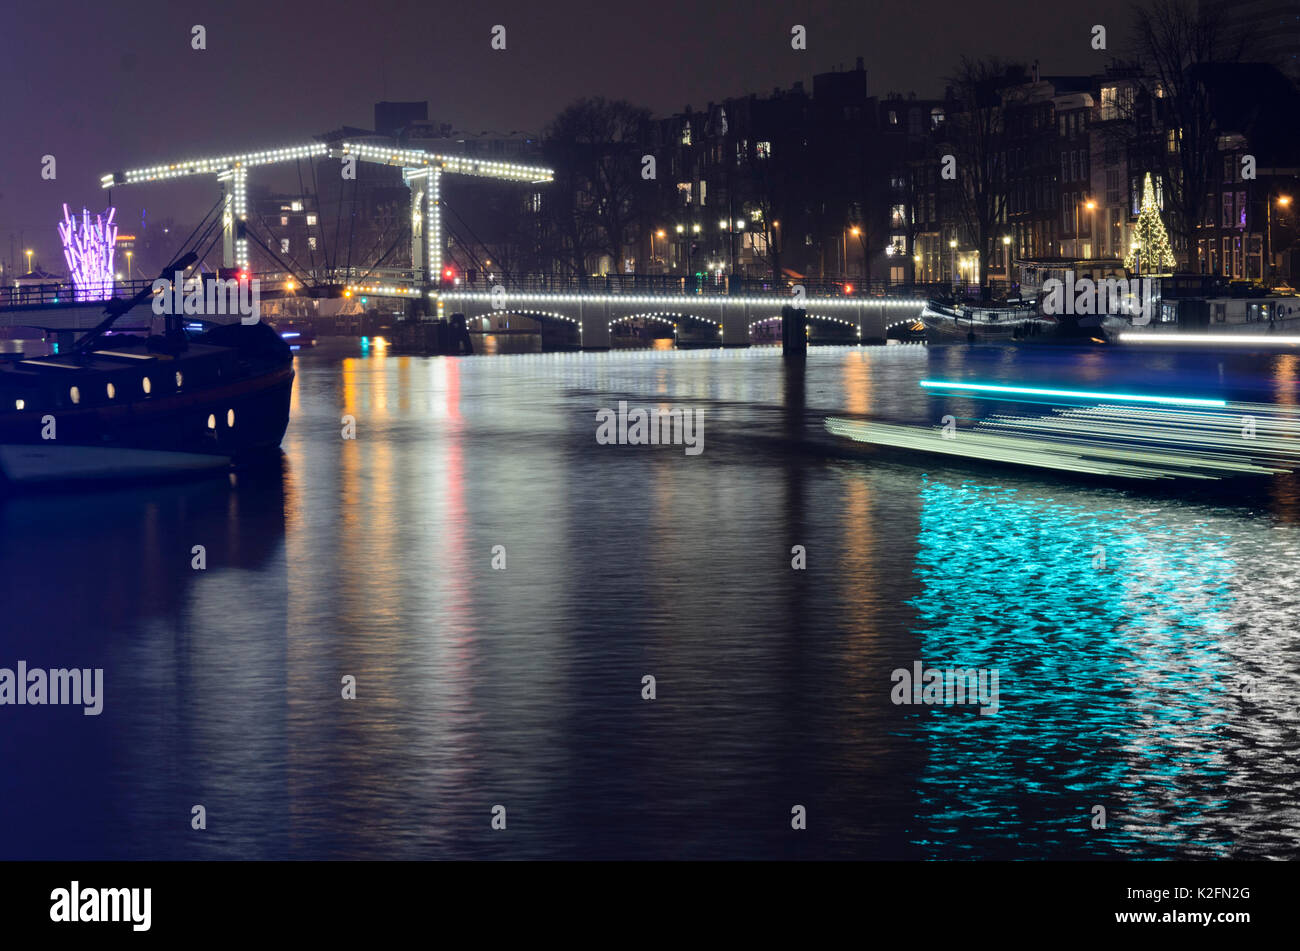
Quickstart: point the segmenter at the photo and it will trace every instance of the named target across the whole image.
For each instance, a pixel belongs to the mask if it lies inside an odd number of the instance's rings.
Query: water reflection
[[[912,601],[918,612],[919,658],[932,665],[999,669],[1003,709],[995,716],[980,717],[969,708],[924,708],[908,715],[921,721],[927,764],[917,783],[921,802],[916,843],[926,854],[1013,857],[1122,856],[1199,857],[1283,855],[1299,844],[1296,776],[1285,767],[1296,724],[1294,704],[1250,703],[1242,685],[1267,683],[1275,698],[1296,696],[1300,670],[1277,663],[1295,625],[1289,568],[1300,553],[1300,530],[1261,523],[1238,511],[1191,505],[1171,510],[1112,492],[1081,490],[1039,495],[1031,483],[1016,487],[954,477],[924,481],[916,568],[924,590]],[[1107,829],[1091,828],[1093,805],[1105,806]]]
[[[185,484],[0,498],[0,563],[5,577],[4,667],[24,659],[30,666],[104,668],[105,710],[96,718],[67,707],[6,707],[0,739],[6,768],[0,771],[0,823],[8,830],[4,857],[134,856],[137,836],[148,841],[147,853],[168,858],[229,854],[231,824],[253,824],[267,831],[259,843],[241,843],[240,854],[273,854],[281,850],[285,800],[277,766],[284,756],[286,581],[283,542],[286,474],[279,463],[271,469]],[[190,835],[191,806],[204,804],[214,822],[208,836]],[[194,546],[203,546],[206,569],[195,569]]]
[[[511,355],[471,360],[407,357],[327,343],[301,356],[284,469],[263,479],[9,500],[0,506],[0,576],[12,583],[3,661],[105,667],[109,697],[101,718],[4,710],[3,755],[22,769],[0,770],[1,855],[105,857],[602,858],[1292,855],[1297,851],[1293,637],[1298,522],[1295,483],[1269,482],[1255,499],[1140,495],[1009,474],[989,475],[830,455],[820,421],[834,411],[923,420],[937,410],[916,386],[925,376],[1068,371],[1058,358],[971,357],[907,347],[810,351],[806,368],[786,366],[774,350]],[[1001,713],[891,705],[889,671],[915,661],[1001,668]],[[619,403],[705,409],[705,451],[597,445],[594,412]],[[1295,370],[1283,361],[1259,371],[1286,393]],[[490,830],[491,805],[508,807],[508,834]],[[794,803],[810,810],[806,834],[788,828]],[[192,804],[208,806],[209,830],[190,830]],[[207,545],[207,572],[190,569],[192,545]],[[1108,829],[1090,829],[1091,805],[1107,806]],[[658,699],[641,699],[644,675],[657,677]],[[342,677],[356,677],[357,700],[342,699]],[[792,546],[804,546],[807,568],[792,568]]]

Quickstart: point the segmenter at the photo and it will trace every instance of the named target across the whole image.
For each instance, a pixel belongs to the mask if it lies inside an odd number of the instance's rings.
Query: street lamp
[[[666,235],[665,231],[663,229],[659,229],[651,233],[650,246],[650,262],[652,266],[656,259],[655,242],[655,238],[664,239]]]
[[[1273,203],[1271,199],[1266,203],[1266,227],[1267,267],[1265,275],[1265,279],[1269,287],[1272,287],[1276,269],[1273,257],[1271,212]],[[1278,195],[1276,199],[1277,205],[1281,208],[1289,207],[1292,200],[1290,195]]]
[[[132,278],[132,260],[133,252],[129,250],[126,252],[126,256],[128,263],[128,268],[127,277],[128,283]]]
[[[954,289],[959,282],[957,262],[957,243],[956,239],[950,239],[948,244],[952,252],[952,266]]]
[[[1010,296],[1011,286],[1011,256],[1010,247],[1012,240],[1010,235],[1004,235],[1001,240],[1004,247],[1004,264],[1006,279],[1008,296]]]
[[[28,274],[32,273],[32,264],[33,250],[27,249],[25,252],[27,258]]]

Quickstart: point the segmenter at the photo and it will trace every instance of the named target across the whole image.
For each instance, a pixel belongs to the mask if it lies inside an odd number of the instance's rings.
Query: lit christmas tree
[[[1125,268],[1132,272],[1144,271],[1151,273],[1173,272],[1176,265],[1166,230],[1161,220],[1155,199],[1151,173],[1146,173],[1144,180],[1141,207],[1134,234],[1124,261]]]

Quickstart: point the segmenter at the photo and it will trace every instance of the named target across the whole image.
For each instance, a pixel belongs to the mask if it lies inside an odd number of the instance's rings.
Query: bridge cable
[[[350,221],[348,253],[346,271],[350,280],[352,257],[353,243],[355,235],[356,215],[356,209],[359,187],[359,179],[354,179],[354,191]]]
[[[399,234],[397,239],[389,248],[361,277],[357,279],[358,283],[364,280],[392,254],[402,242],[409,239],[409,231],[404,230]]]
[[[203,217],[195,227],[186,240],[182,243],[181,247],[184,248],[193,240],[195,235],[213,213],[225,202],[225,195],[221,194],[213,206]],[[200,238],[200,242],[205,239]],[[214,224],[216,220],[214,217]]]
[[[290,266],[265,244],[261,240],[251,229],[246,229],[245,234],[258,244],[263,250],[285,269],[286,272],[301,279],[301,275],[297,275]],[[310,286],[310,282],[304,282],[305,285]]]
[[[306,198],[301,167],[301,158],[297,158],[295,162],[299,184],[299,194]],[[308,248],[314,287],[315,275],[315,265],[314,256],[315,252],[309,239]],[[316,218],[319,223],[319,209]]]
[[[338,263],[339,231],[341,227],[341,221],[343,202],[343,198],[342,193],[344,186],[340,185],[339,199],[335,218],[336,222],[336,226],[333,244],[334,252],[333,258],[329,265],[331,271],[337,270]]]
[[[221,232],[217,230],[217,226],[220,222],[219,217],[214,217],[199,237],[195,245],[201,244],[207,239],[209,235],[213,235],[212,240],[202,256],[198,257],[192,265],[197,271],[204,262],[207,256],[215,246],[217,240],[222,236]],[[224,203],[224,195],[222,200]]]
[[[492,251],[473,230],[465,220],[451,205],[444,201],[443,206],[452,213],[465,229],[473,240],[490,256]],[[478,268],[487,273],[481,261],[467,243],[462,243],[461,250],[470,257]],[[503,278],[508,276],[503,267]]]
[[[312,163],[311,168],[315,200],[317,209],[317,228],[319,233],[324,268],[327,273],[330,269],[330,263],[328,249],[328,244],[325,239],[323,227],[323,207],[321,203],[321,196],[317,174],[316,163]]]
[[[262,214],[258,211],[258,217],[264,227],[273,240],[278,237],[275,233]],[[302,266],[300,261],[289,252],[289,259],[304,273],[309,273]],[[314,282],[309,281],[303,281],[304,287],[315,287]],[[294,277],[301,277],[301,275],[295,274]],[[287,268],[285,270],[292,270]]]
[[[213,236],[212,240],[204,251],[203,255],[198,258],[195,263],[196,267],[204,262],[208,254],[210,254],[221,236],[219,232]]]

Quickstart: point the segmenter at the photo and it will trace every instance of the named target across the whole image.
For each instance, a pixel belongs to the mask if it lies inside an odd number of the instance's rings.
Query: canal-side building
[[[715,282],[730,274],[779,282],[801,280],[898,283],[914,280],[927,217],[935,218],[935,194],[930,182],[918,184],[921,158],[937,169],[932,132],[942,118],[942,103],[897,95],[869,97],[866,71],[860,58],[854,68],[814,75],[811,94],[801,81],[762,97],[755,95],[724,100],[655,121],[647,154],[655,155],[658,170],[655,211],[637,253],[652,273],[698,275]]]
[[[1297,248],[1296,200],[1300,200],[1300,132],[1294,118],[1300,114],[1300,92],[1276,67],[1260,64],[1235,64],[1216,67],[1207,79],[1213,91],[1215,119],[1221,132],[1217,139],[1218,154],[1204,203],[1204,214],[1195,231],[1194,270],[1240,281],[1282,280],[1295,285]]]

